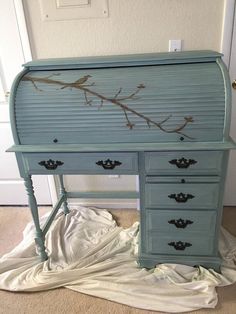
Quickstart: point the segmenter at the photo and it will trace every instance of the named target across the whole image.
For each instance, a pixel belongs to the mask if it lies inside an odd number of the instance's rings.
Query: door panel
[[[13,143],[9,120],[9,108],[6,96],[6,93],[9,92],[12,82],[17,73],[21,70],[21,65],[25,63],[24,54],[18,27],[17,19],[15,13],[14,0],[7,1],[0,1],[0,10],[1,14],[0,25],[0,205],[26,205],[28,202],[23,180],[20,177],[14,153],[5,153],[6,149],[10,147]],[[35,176],[33,178],[35,189],[35,193],[39,204],[51,204],[51,198],[48,187],[48,180],[47,176]]]
[[[24,186],[24,182],[20,177],[14,153],[6,153],[6,149],[13,144],[13,140],[10,126],[9,119],[7,119],[7,113],[8,105],[0,105],[0,118],[1,116],[0,125],[0,205],[24,205],[28,203],[27,196]],[[34,176],[33,179],[35,190],[36,197],[39,204],[51,204],[51,199],[49,191],[48,182],[47,176]],[[5,121],[3,118],[5,115]]]

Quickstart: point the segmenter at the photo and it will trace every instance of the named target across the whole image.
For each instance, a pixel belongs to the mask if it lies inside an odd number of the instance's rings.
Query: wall
[[[76,56],[121,54],[134,53],[168,51],[168,39],[184,39],[184,50],[203,49],[209,49],[220,50],[221,34],[223,14],[224,0],[109,0],[109,17],[97,19],[85,19],[65,21],[42,22],[40,14],[39,0],[24,0],[24,5],[27,11],[28,25],[34,58],[61,57]]]
[[[34,58],[67,57],[94,55],[105,55],[168,51],[168,39],[183,39],[183,50],[208,49],[220,51],[224,8],[225,0],[129,0],[108,0],[109,14],[108,18],[42,22],[38,0],[23,0],[26,15],[29,34]],[[91,177],[83,177],[81,181],[76,177],[67,177],[65,181],[73,189],[89,190],[103,189],[135,189],[135,179],[129,176],[127,180],[122,176],[118,180],[93,176]]]

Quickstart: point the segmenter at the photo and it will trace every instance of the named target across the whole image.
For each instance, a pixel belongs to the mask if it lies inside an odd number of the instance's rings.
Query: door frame
[[[32,60],[32,52],[27,28],[25,14],[23,4],[23,0],[13,0],[13,4],[14,8],[18,31],[20,40],[24,62],[27,62]],[[56,203],[57,197],[54,179],[53,176],[47,176],[47,179],[49,187],[49,194],[51,198],[51,201],[53,205]],[[5,89],[5,93],[9,92],[7,91],[9,90]],[[7,88],[6,86],[3,87]]]
[[[221,50],[221,51],[224,55],[223,59],[227,67],[229,68],[230,64],[231,50],[232,46],[233,32],[234,21],[235,17],[236,5],[235,0],[225,0],[224,16],[222,33]]]
[[[27,61],[31,61],[32,59],[32,53],[31,49],[30,42],[27,29],[25,15],[23,5],[23,0],[13,0],[18,27],[21,43],[22,47],[22,51],[24,56],[25,63]]]
[[[224,55],[223,59],[230,73],[230,76],[232,76],[232,71],[235,71],[235,63],[233,57],[235,54],[235,45],[234,40],[235,42],[236,10],[236,0],[225,0],[224,15],[222,30],[222,34],[221,51]],[[234,166],[236,161],[236,156],[235,151],[231,151],[229,161],[229,163],[227,171],[225,192],[224,205],[227,206],[235,206],[235,198],[233,197],[234,193],[233,188],[235,180],[232,179],[236,177],[235,176]],[[230,135],[235,139],[235,127],[236,129],[235,120],[235,114],[236,110],[235,103],[235,97],[232,93],[232,101],[234,101],[233,105],[231,109],[231,126]]]

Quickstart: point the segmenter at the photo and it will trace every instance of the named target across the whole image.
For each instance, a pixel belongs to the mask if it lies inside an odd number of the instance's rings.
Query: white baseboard
[[[69,199],[68,204],[70,206],[85,206],[89,207],[89,206],[93,207],[97,207],[109,209],[109,208],[112,209],[138,209],[139,211],[139,200],[89,200],[73,199]]]

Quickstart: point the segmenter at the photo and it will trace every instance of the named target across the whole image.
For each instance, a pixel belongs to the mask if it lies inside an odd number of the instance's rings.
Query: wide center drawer
[[[145,170],[147,174],[175,174],[179,175],[181,174],[186,175],[191,174],[191,175],[195,174],[199,175],[202,174],[215,175],[220,174],[223,154],[221,151],[182,151],[170,152],[164,151],[166,152],[145,152]]]
[[[154,232],[170,234],[183,235],[191,235],[198,233],[208,235],[214,235],[215,230],[216,216],[216,211],[212,211],[174,210],[145,210],[146,220],[146,228],[147,232]]]
[[[119,174],[136,174],[138,171],[137,153],[26,153],[23,155],[25,164],[26,171],[32,174],[42,174],[44,173],[57,174],[104,174],[114,173]]]
[[[145,186],[145,204],[146,208],[172,208],[183,209],[187,208],[194,209],[216,209],[218,205],[219,183],[183,183],[185,184],[177,183],[147,183]]]

